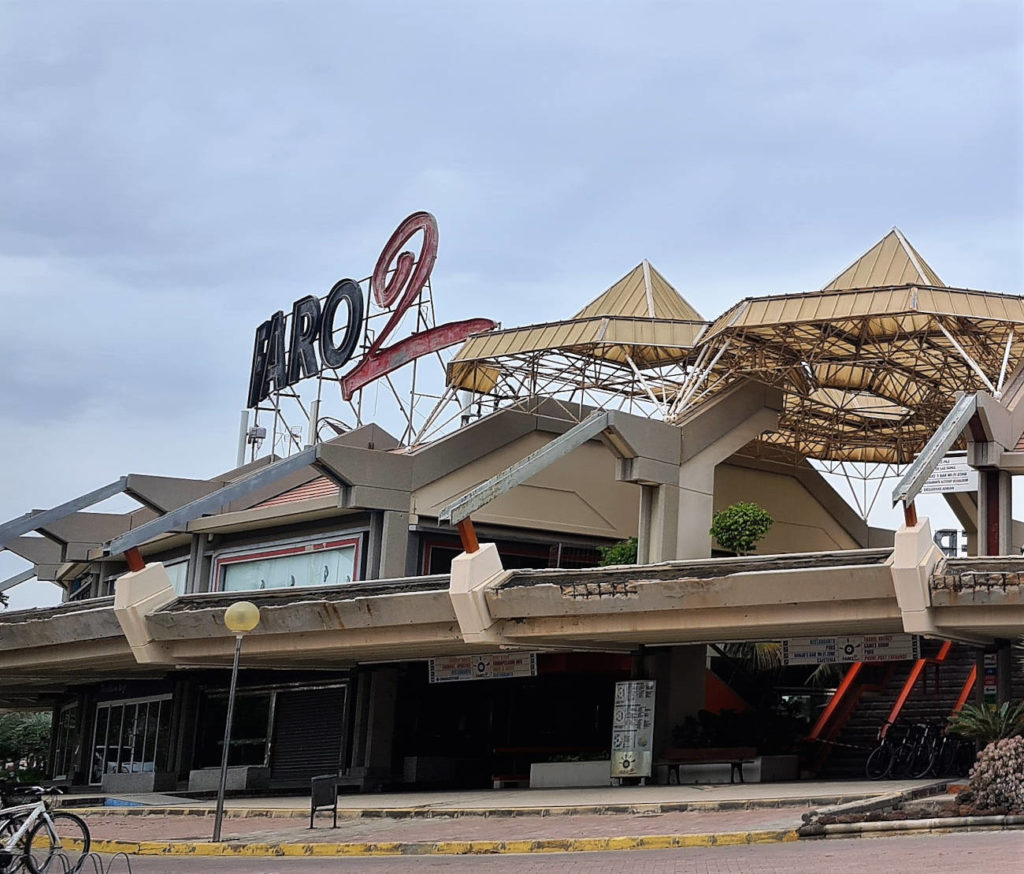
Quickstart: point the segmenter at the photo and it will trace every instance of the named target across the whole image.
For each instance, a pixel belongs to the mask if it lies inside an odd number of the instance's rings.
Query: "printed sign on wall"
[[[794,638],[783,640],[783,663],[788,665],[845,663],[861,661],[870,662],[883,662],[915,660],[920,657],[919,639],[916,635],[898,634],[853,636]]]
[[[611,776],[616,778],[627,777],[650,777],[652,770],[653,758],[652,753],[656,681],[641,681],[616,682],[613,715],[613,727],[611,761]]]
[[[978,471],[969,467],[965,454],[951,454],[944,457],[937,465],[920,490],[922,494],[937,493],[970,492],[978,490]]]
[[[537,675],[536,658],[537,654],[533,652],[509,652],[501,653],[443,657],[429,660],[429,683],[437,683],[533,676]]]

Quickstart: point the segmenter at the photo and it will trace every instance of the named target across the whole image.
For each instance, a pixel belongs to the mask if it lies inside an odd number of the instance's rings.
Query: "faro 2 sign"
[[[371,278],[372,297],[381,310],[392,310],[391,316],[355,365],[340,381],[345,401],[365,385],[419,357],[462,342],[471,334],[495,328],[495,322],[481,318],[446,323],[384,346],[408,309],[419,299],[436,259],[438,240],[437,220],[427,212],[416,212],[404,220],[391,237],[378,259]],[[365,305],[362,291],[353,279],[343,279],[336,283],[322,302],[311,294],[294,302],[287,342],[284,311],[279,311],[256,330],[247,406],[253,408],[275,392],[321,372],[322,368],[340,369],[351,361],[365,334]],[[422,248],[418,258],[401,248],[418,232],[423,231]]]

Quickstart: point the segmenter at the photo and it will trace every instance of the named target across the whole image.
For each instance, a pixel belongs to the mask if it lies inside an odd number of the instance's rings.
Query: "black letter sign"
[[[364,311],[364,303],[360,287],[351,279],[342,279],[332,288],[325,302],[320,335],[321,356],[325,367],[337,368],[342,366],[350,360],[354,352],[362,331]],[[343,338],[339,344],[334,344],[335,322],[337,310],[342,302],[347,303],[348,317]]]

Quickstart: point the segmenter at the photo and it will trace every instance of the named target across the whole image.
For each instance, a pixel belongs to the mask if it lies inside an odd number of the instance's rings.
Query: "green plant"
[[[636,537],[618,542],[608,547],[598,547],[601,557],[600,566],[637,564],[638,541]]]
[[[27,769],[31,770],[44,768],[49,753],[51,725],[51,714],[43,712],[26,713],[22,712],[9,712],[0,716],[0,767],[13,762],[15,769]]]
[[[963,737],[984,743],[988,743],[1020,734],[1024,729],[1024,700],[1015,705],[1010,702],[1004,702],[1000,707],[993,704],[978,705],[974,704],[965,704],[959,712],[948,718],[949,724],[949,731]]]
[[[750,502],[739,502],[714,514],[710,533],[718,542],[722,548],[738,555],[744,555],[752,551],[756,545],[767,533],[773,522],[771,515],[757,504]]]
[[[976,806],[984,810],[1003,809],[1010,811],[1024,810],[1024,737],[1016,736],[994,741],[986,746],[979,754],[970,774],[970,788]]]

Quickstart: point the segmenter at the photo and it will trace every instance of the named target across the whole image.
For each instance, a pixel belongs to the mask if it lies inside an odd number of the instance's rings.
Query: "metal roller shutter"
[[[345,687],[336,688],[277,692],[274,720],[275,724],[271,755],[270,783],[275,787],[308,786],[311,777],[323,774],[337,773],[341,759],[344,725]]]

